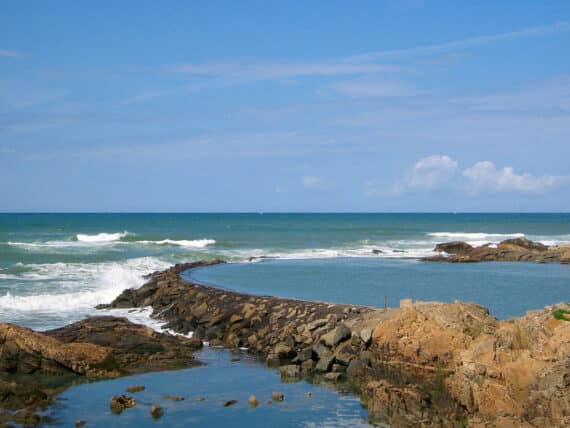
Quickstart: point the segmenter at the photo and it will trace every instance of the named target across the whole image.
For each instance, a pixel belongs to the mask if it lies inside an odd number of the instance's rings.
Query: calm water
[[[87,426],[108,427],[151,427],[158,426],[173,427],[206,426],[214,428],[221,427],[259,427],[263,426],[280,427],[367,427],[367,413],[356,397],[306,383],[281,383],[278,372],[268,369],[258,361],[244,354],[240,354],[241,362],[231,362],[232,353],[206,349],[196,355],[200,360],[206,362],[207,366],[172,372],[153,373],[114,380],[80,385],[69,389],[61,395],[58,405],[52,412],[62,426],[73,426],[77,419],[88,420]],[[109,400],[112,395],[123,393],[129,385],[145,385],[147,390],[134,394],[138,406],[126,410],[120,415],[113,415],[109,409]],[[154,421],[149,414],[152,404],[163,406],[165,413],[160,420]],[[285,400],[280,403],[265,404],[271,397],[272,391],[284,392]],[[256,408],[249,408],[247,401],[250,394],[255,394],[261,404]],[[163,399],[164,394],[183,396],[185,401],[175,402]],[[239,402],[225,409],[221,404],[233,398]],[[305,396],[306,391],[313,393],[310,398]],[[196,397],[204,397],[205,401],[196,401]]]
[[[341,258],[337,259],[292,260],[267,260],[257,263],[220,265],[195,270],[184,275],[189,279],[254,294],[271,295],[304,299],[377,306],[383,307],[385,295],[390,306],[398,306],[400,299],[407,298],[422,300],[450,301],[457,300],[477,302],[489,308],[492,315],[501,318],[524,315],[526,310],[535,309],[570,299],[570,266],[556,264],[548,265],[525,263],[452,264],[375,258]]]

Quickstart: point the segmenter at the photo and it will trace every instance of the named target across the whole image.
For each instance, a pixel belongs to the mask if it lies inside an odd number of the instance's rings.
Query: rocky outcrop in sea
[[[523,238],[510,239],[505,240],[496,245],[488,244],[476,247],[462,241],[455,241],[438,244],[433,250],[442,254],[425,258],[426,261],[438,261],[462,263],[493,261],[498,261],[511,262],[515,261],[547,263],[570,263],[570,244],[563,245],[549,246]]]

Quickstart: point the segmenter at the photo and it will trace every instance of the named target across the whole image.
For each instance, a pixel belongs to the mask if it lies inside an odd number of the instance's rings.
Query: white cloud
[[[322,185],[322,180],[320,177],[316,176],[312,176],[308,175],[310,176],[304,176],[302,179],[303,185],[305,188],[312,189],[320,188]]]
[[[433,190],[449,180],[455,173],[458,167],[458,163],[456,161],[445,155],[434,155],[420,159],[417,161],[405,186],[414,189]]]
[[[497,169],[496,165],[490,161],[481,161],[476,163],[471,167],[464,170],[463,174],[468,180],[467,191],[472,194],[477,194],[484,191],[505,192],[543,193],[561,184],[562,182],[567,181],[567,177],[557,176],[534,176],[527,173],[517,174],[512,167],[505,167],[501,169]]]

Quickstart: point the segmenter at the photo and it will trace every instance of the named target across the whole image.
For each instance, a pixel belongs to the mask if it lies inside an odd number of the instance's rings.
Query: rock
[[[75,422],[75,426],[76,428],[80,428],[86,425],[87,423],[87,421],[83,420],[76,420]]]
[[[280,343],[276,344],[271,354],[275,356],[280,360],[285,360],[293,358],[295,356],[295,352],[293,350],[293,346],[290,344],[285,343],[287,342],[278,342]]]
[[[334,353],[335,361],[346,366],[350,363],[351,360],[355,358],[355,351],[352,347],[350,343],[346,342],[338,346]]]
[[[292,379],[299,378],[301,374],[301,367],[297,365],[285,365],[287,366],[283,366],[279,367],[279,371],[281,376],[281,378],[288,379]]]
[[[331,354],[332,355],[324,356],[316,363],[315,370],[318,372],[327,372],[331,370],[332,366],[335,361],[335,356]]]
[[[450,254],[462,255],[468,253],[473,250],[473,246],[465,242],[461,241],[451,241],[453,242],[441,243],[436,245],[434,251],[443,252]]]
[[[333,364],[331,371],[337,373],[345,373],[347,369],[347,368],[345,365],[341,364]]]
[[[548,250],[547,246],[539,242],[535,242],[527,239],[523,237],[523,238],[508,239],[503,241],[498,245],[498,249],[519,249],[535,251],[543,252]]]
[[[315,345],[312,348],[313,353],[315,354],[317,359],[321,359],[325,356],[330,356],[331,352],[329,348],[324,345],[320,343]],[[332,332],[330,333],[335,333],[333,332]]]
[[[280,402],[284,400],[284,394],[281,392],[274,391],[271,396],[273,401],[278,401]]]
[[[237,400],[231,399],[233,400],[229,400],[223,403],[223,407],[228,407],[233,405],[237,403]]]
[[[128,408],[136,407],[136,400],[132,397],[124,395],[118,395],[111,398],[110,403],[110,408],[113,413],[118,414],[122,413],[122,411]]]
[[[301,371],[306,374],[311,372],[314,370],[315,366],[315,362],[312,360],[307,360],[302,363],[301,364]]]
[[[256,395],[250,395],[248,401],[249,406],[253,407],[257,407],[259,404],[259,402],[255,396]]]
[[[316,330],[316,329],[326,325],[328,323],[328,319],[320,319],[313,321],[306,325],[306,329],[310,331]]]
[[[158,419],[162,417],[164,413],[164,411],[162,407],[158,405],[152,405],[150,412],[151,415],[153,419]]]
[[[363,378],[367,376],[369,371],[369,367],[362,359],[357,358],[351,360],[346,370],[347,378],[352,379]]]
[[[379,249],[374,249],[373,248],[372,253],[376,255],[384,253],[383,252],[383,251]]]
[[[368,383],[368,394],[369,398],[368,403],[369,418],[373,421],[389,421],[391,426],[413,427],[418,426],[425,426],[423,423],[428,409],[430,405],[429,396],[419,390],[412,387],[398,387],[394,386],[388,382],[384,380]]]
[[[134,386],[129,386],[126,390],[126,392],[133,393],[134,393],[146,390],[145,389],[145,386],[141,386],[138,385]]]
[[[360,335],[359,335],[363,343],[367,346],[371,343],[372,335],[372,328],[363,328],[365,329],[361,330]]]
[[[311,359],[313,354],[313,350],[312,347],[307,347],[298,351],[294,360],[292,361],[297,362],[303,362]]]
[[[451,242],[438,244],[435,249],[442,252],[447,252],[450,256],[436,256],[424,258],[427,261],[440,261],[459,263],[465,263],[491,261],[507,261],[512,262],[517,261],[547,263],[551,263],[555,262],[564,263],[567,258],[566,247],[562,246],[547,246],[539,242],[534,242],[524,238],[517,238],[505,240],[496,245],[487,244],[477,247],[473,247],[463,242]]]
[[[184,401],[184,397],[177,396],[173,395],[166,394],[162,396],[163,398],[164,399],[174,401]]]
[[[329,381],[337,382],[338,381],[342,378],[343,374],[338,372],[329,372],[331,373],[326,373],[324,374],[324,378]]]
[[[326,334],[321,337],[321,341],[328,347],[331,348],[336,347],[339,343],[349,339],[351,336],[351,331],[346,325],[342,324],[340,326]]]

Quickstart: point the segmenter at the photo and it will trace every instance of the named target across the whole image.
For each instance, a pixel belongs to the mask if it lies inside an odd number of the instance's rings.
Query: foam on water
[[[98,313],[94,308],[98,304],[110,302],[121,293],[124,289],[140,287],[144,282],[143,276],[154,271],[167,268],[171,263],[152,257],[143,257],[117,262],[91,263],[64,263],[42,264],[32,266],[34,270],[12,276],[18,279],[27,279],[32,282],[28,285],[38,291],[32,294],[16,295],[12,292],[6,292],[0,299],[0,318],[7,320],[17,319],[21,322],[34,324],[43,317],[56,318],[62,320],[73,321],[86,315]],[[48,323],[45,328],[56,327]]]
[[[165,239],[154,241],[150,240],[132,241],[134,243],[152,245],[168,245],[184,247],[193,248],[204,248],[208,246],[216,244],[216,241],[212,239],[183,240],[182,240]]]
[[[525,233],[508,233],[504,234],[500,233],[462,232],[433,232],[428,234],[428,236],[439,238],[446,238],[458,240],[458,239],[465,240],[501,240],[513,238],[521,238],[525,237]]]
[[[92,243],[109,242],[118,241],[128,235],[127,231],[119,233],[101,233],[93,235],[83,234],[77,234],[76,237],[77,241],[84,242]]]

